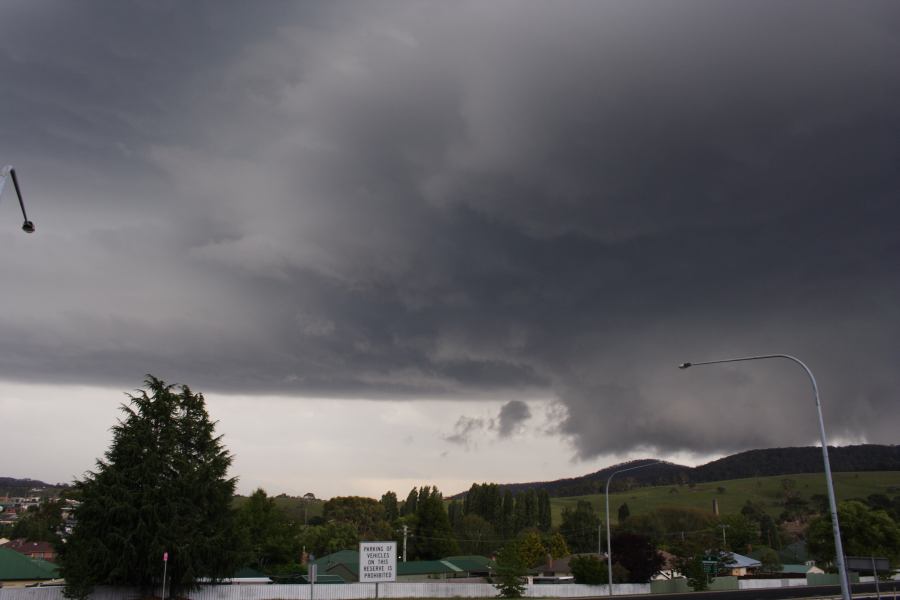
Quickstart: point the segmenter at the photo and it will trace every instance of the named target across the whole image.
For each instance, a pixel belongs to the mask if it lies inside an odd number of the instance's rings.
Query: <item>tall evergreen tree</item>
[[[425,486],[419,490],[415,526],[413,536],[416,559],[434,560],[457,553],[458,548],[440,492],[436,489]]]
[[[215,424],[209,420],[202,394],[194,394],[187,386],[175,388],[150,375],[145,381],[147,389],[129,397],[130,403],[121,407],[124,417],[112,428],[113,440],[103,459],[98,460],[96,470],[75,484],[83,503],[74,511],[78,524],[64,546],[60,557],[67,597],[85,598],[96,584],[138,587],[145,596],[161,585],[163,552],[168,552],[169,588],[173,596],[195,586],[200,578],[218,579],[231,575],[240,562],[239,543],[231,505],[236,479],[226,477],[232,458],[214,432]]]
[[[623,503],[618,510],[618,522],[621,523],[627,519],[630,515],[630,510],[627,503]]]
[[[401,516],[415,515],[417,511],[418,499],[418,491],[414,486],[409,493],[400,511]]]
[[[237,511],[237,521],[243,540],[243,544],[251,566],[271,574],[280,566],[299,562],[301,548],[299,540],[300,527],[294,522],[289,520],[285,512],[276,506],[274,498],[268,497],[264,489],[257,489]]]
[[[382,495],[380,502],[384,508],[384,516],[387,521],[391,523],[400,516],[399,512],[397,494],[391,490]]]
[[[550,499],[548,492],[545,490],[541,490],[538,494],[538,513],[537,517],[538,521],[538,526],[541,531],[546,532],[550,531],[552,525]]]
[[[598,541],[600,521],[589,501],[579,500],[574,511],[568,507],[563,509],[560,531],[564,537],[569,548],[574,553],[594,552],[598,547]]]
[[[506,489],[503,496],[502,505],[502,515],[500,525],[500,530],[503,537],[508,538],[513,536],[515,532],[515,501],[514,496],[511,490]]]

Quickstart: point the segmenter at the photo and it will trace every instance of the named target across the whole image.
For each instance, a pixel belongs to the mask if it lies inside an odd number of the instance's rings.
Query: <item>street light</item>
[[[612,562],[611,545],[610,522],[609,499],[609,488],[611,480],[615,475],[623,472],[630,471],[655,465],[660,464],[665,461],[653,461],[653,462],[618,470],[612,473],[607,480],[605,488],[606,533],[607,535],[607,549],[608,577],[609,595],[613,596],[613,585]]]
[[[26,233],[32,233],[35,231],[35,227],[32,221],[28,220],[26,213],[22,196],[15,169],[10,165],[8,165],[0,171],[0,196],[2,196],[2,192],[8,175],[11,178],[20,204],[24,220],[22,228]]]
[[[822,446],[823,459],[835,547],[837,564],[841,586],[842,600],[850,600],[851,598],[845,563],[838,518],[837,508],[831,472],[826,435],[817,384],[814,375],[807,365],[796,357],[784,354],[771,354],[691,363],[686,362],[679,365],[680,370],[695,366],[750,361],[777,358],[787,359],[801,366],[808,376],[812,385],[817,412]]]

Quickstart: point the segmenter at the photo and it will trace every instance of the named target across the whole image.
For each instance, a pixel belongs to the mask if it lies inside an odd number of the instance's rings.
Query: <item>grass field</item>
[[[623,502],[627,503],[631,516],[653,511],[664,506],[699,509],[712,511],[713,499],[718,500],[720,514],[739,513],[747,499],[762,503],[773,517],[777,517],[782,511],[784,479],[793,480],[795,492],[808,501],[813,494],[826,494],[824,473],[738,479],[690,485],[635,488],[626,492],[611,494],[609,501],[613,524],[617,521],[616,515],[618,508]],[[900,471],[833,473],[835,493],[839,501],[852,498],[864,498],[871,494],[880,493],[893,497],[900,494]],[[559,525],[563,508],[568,506],[573,509],[579,500],[587,500],[602,517],[605,513],[604,494],[559,498],[551,498],[551,512],[554,525]]]

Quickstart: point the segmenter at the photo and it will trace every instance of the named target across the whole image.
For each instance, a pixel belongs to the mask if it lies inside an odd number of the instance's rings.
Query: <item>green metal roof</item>
[[[804,574],[814,567],[812,567],[805,564],[784,564],[778,572],[783,573],[795,573]]]
[[[267,578],[267,575],[261,572],[250,567],[245,566],[237,570],[232,577],[233,579],[260,578]]]
[[[401,562],[397,564],[397,576],[419,575],[440,574],[447,574],[459,572],[462,570],[447,561],[414,561],[403,563]]]
[[[463,556],[453,556],[444,558],[443,560],[452,564],[459,568],[459,570],[469,572],[481,572],[496,568],[496,566],[491,560],[486,557],[478,555],[467,555]]]
[[[319,558],[314,561],[316,565],[318,565],[320,569],[326,569],[336,564],[353,565],[358,569],[359,557],[359,552],[354,550],[342,550]]]
[[[0,580],[10,581],[21,580],[39,580],[54,579],[58,577],[58,567],[46,561],[32,559],[14,550],[0,547]]]

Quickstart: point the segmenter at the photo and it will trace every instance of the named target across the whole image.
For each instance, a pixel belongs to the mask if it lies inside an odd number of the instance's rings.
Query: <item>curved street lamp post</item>
[[[10,165],[8,165],[0,171],[0,195],[1,197],[7,177],[11,179],[17,195],[24,220],[22,228],[26,233],[33,233],[35,230],[34,222],[28,220],[18,180],[15,169]]]
[[[790,360],[802,367],[808,376],[812,385],[817,413],[822,446],[823,460],[832,526],[835,545],[836,559],[839,575],[842,596],[842,600],[851,600],[850,588],[846,570],[842,544],[835,496],[828,452],[828,447],[818,389],[814,375],[807,365],[794,356],[783,354],[771,354],[691,363],[686,362],[679,365],[679,369],[686,369],[693,366],[697,366],[780,358]]]
[[[609,596],[613,596],[613,584],[612,561],[611,545],[610,522],[609,499],[609,489],[612,478],[619,473],[635,470],[663,463],[665,461],[656,461],[644,464],[619,470],[612,473],[607,480],[605,488],[606,535],[607,539],[608,584]]]

